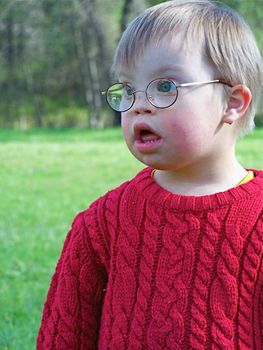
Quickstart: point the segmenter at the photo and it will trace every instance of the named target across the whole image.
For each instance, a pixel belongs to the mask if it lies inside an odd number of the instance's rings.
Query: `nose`
[[[152,114],[155,108],[149,101],[146,94],[146,91],[142,90],[136,90],[135,92],[134,90],[135,101],[131,109],[133,113],[138,114]]]

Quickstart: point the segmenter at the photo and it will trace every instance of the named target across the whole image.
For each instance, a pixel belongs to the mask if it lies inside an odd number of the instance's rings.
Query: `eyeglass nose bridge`
[[[144,90],[134,90],[132,93],[134,98],[134,102],[135,104],[136,96],[135,94],[138,92],[142,92],[145,93],[146,99],[152,104],[151,100],[152,102],[154,99],[154,97],[148,94],[147,89],[147,88]]]

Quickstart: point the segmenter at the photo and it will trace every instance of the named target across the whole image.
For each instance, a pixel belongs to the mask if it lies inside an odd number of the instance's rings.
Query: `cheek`
[[[184,113],[183,117],[178,118],[174,118],[169,124],[164,125],[164,129],[169,130],[169,138],[173,146],[178,150],[184,152],[189,151],[194,152],[198,151],[204,147],[205,140],[209,141],[209,139],[213,133],[211,129],[210,123],[202,119],[197,119],[201,117],[193,113],[188,115]]]
[[[177,115],[169,119],[170,120],[167,119],[163,121],[163,129],[167,131],[168,132],[170,136],[174,135],[174,141],[178,140],[182,140],[190,138],[194,136],[196,132],[200,129],[197,121],[196,120],[195,116],[185,113],[183,114]]]

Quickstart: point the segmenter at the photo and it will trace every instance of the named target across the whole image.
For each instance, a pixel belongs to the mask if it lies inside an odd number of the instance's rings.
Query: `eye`
[[[176,88],[175,84],[172,81],[168,80],[159,80],[157,83],[157,90],[158,92],[167,93],[174,92]]]
[[[124,92],[126,96],[131,97],[133,94],[133,89],[128,85],[124,85],[123,88]]]

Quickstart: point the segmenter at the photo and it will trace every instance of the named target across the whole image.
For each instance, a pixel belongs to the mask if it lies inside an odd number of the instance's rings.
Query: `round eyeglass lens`
[[[134,96],[132,88],[129,85],[120,83],[117,83],[108,88],[107,93],[107,101],[111,108],[115,110],[115,111],[122,112],[128,110],[132,105],[134,101]]]
[[[166,108],[170,106],[176,101],[178,94],[178,90],[175,83],[171,80],[167,79],[157,79],[152,81],[148,84],[148,85],[146,90],[148,99],[149,99],[150,103],[156,107],[161,108]]]

